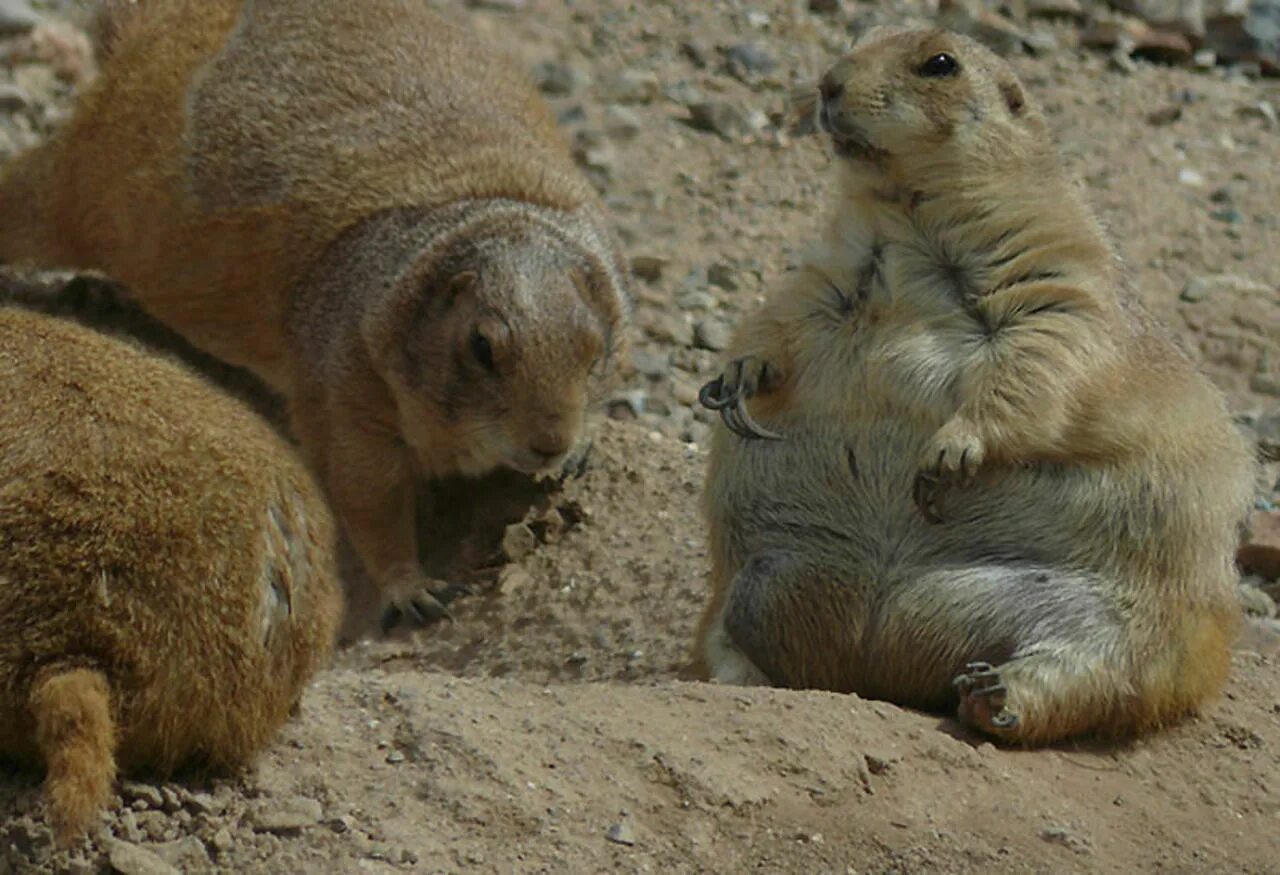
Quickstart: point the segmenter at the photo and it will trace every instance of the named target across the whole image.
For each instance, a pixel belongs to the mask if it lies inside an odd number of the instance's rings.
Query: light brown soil
[[[43,822],[36,774],[0,775],[0,872],[164,872],[165,862],[189,872],[1007,872],[1280,872],[1280,653],[1261,625],[1240,648],[1225,696],[1199,717],[1137,742],[1002,750],[962,730],[954,720],[849,696],[712,686],[679,679],[704,594],[706,555],[698,506],[707,422],[690,393],[718,370],[718,354],[687,342],[693,321],[733,323],[786,268],[820,218],[827,158],[816,141],[788,142],[773,130],[733,141],[686,126],[683,87],[767,113],[781,109],[784,86],[815,74],[847,40],[845,17],[811,14],[802,2],[755,2],[749,9],[772,16],[766,27],[753,26],[740,4],[532,1],[522,11],[465,10],[481,30],[533,65],[556,60],[592,77],[591,85],[555,101],[572,135],[606,130],[623,70],[651,73],[680,99],[659,96],[625,107],[641,124],[631,138],[599,134],[601,182],[633,255],[667,259],[660,279],[638,282],[638,351],[658,377],[629,379],[640,420],[604,423],[584,476],[543,499],[533,521],[542,542],[475,596],[456,603],[456,623],[348,648],[307,694],[300,712],[248,775],[128,786],[91,844],[55,853]],[[1066,50],[1016,65],[1049,114],[1068,164],[1082,177],[1131,266],[1145,303],[1194,350],[1243,415],[1280,409],[1280,129],[1252,111],[1264,99],[1280,105],[1278,83],[1141,65],[1132,75],[1113,72],[1104,57]],[[744,84],[724,73],[716,46],[758,41],[777,58],[776,80]],[[1219,287],[1195,304],[1179,300],[1188,279],[1222,272],[1246,277],[1257,289]],[[1146,120],[1186,93],[1194,97],[1170,125]],[[710,66],[699,70],[680,46],[690,39],[710,48]],[[705,270],[722,265],[739,288],[707,284]],[[1216,220],[1210,213],[1230,207],[1239,221]],[[1179,179],[1184,168],[1203,177],[1197,185]]]

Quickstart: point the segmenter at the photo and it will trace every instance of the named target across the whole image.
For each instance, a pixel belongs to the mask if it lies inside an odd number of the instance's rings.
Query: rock
[[[977,0],[942,0],[938,19],[939,25],[977,39],[999,55],[1008,56],[1022,53],[1025,40],[1024,32],[1012,21],[987,8]]]
[[[1178,177],[1178,181],[1182,184],[1194,187],[1199,187],[1203,185],[1205,181],[1204,176],[1198,171],[1191,168],[1182,168],[1179,172]]]
[[[1113,4],[1118,8],[1135,15],[1141,19],[1154,30],[1178,34],[1184,37],[1198,39],[1204,36],[1206,28],[1203,0],[1121,0]]]
[[[672,393],[674,398],[678,403],[687,407],[691,407],[698,403],[699,386],[682,380],[674,380],[672,387]]]
[[[646,408],[646,393],[641,390],[627,390],[613,397],[607,402],[607,410],[611,419],[623,421],[633,421],[639,418]]]
[[[180,875],[180,871],[151,850],[135,844],[118,840],[109,840],[107,847],[108,860],[113,871],[122,875]]]
[[[0,112],[11,113],[26,110],[31,106],[31,99],[24,88],[14,83],[0,83]]]
[[[690,114],[688,124],[696,130],[717,134],[727,140],[737,139],[747,134],[750,128],[747,115],[743,108],[732,102],[724,100],[711,100],[693,104],[688,107]]]
[[[888,773],[891,769],[892,765],[890,761],[881,757],[869,754],[864,754],[864,760],[870,774],[880,776]]]
[[[1086,16],[1085,9],[1079,0],[1028,0],[1026,7],[1027,16],[1033,18],[1084,20]]]
[[[1272,598],[1258,586],[1242,581],[1237,590],[1242,609],[1247,616],[1267,618],[1272,618],[1276,616],[1276,605]]]
[[[1195,303],[1214,296],[1257,296],[1257,300],[1264,301],[1274,292],[1267,286],[1244,277],[1230,274],[1209,274],[1196,277],[1188,281],[1180,296],[1182,301]]]
[[[1259,418],[1251,427],[1256,437],[1259,451],[1262,456],[1272,461],[1280,461],[1280,409],[1270,414]]]
[[[222,811],[225,807],[225,802],[208,793],[200,792],[191,792],[184,795],[183,800],[185,807],[197,814],[215,814]]]
[[[1243,118],[1254,118],[1261,119],[1267,128],[1274,128],[1280,125],[1280,115],[1273,104],[1267,100],[1263,100],[1256,103],[1244,106],[1237,110],[1237,115]]]
[[[1033,56],[1042,57],[1055,53],[1061,47],[1058,39],[1051,31],[1037,29],[1026,33],[1023,37],[1023,45],[1025,50]]]
[[[657,352],[641,348],[635,348],[631,354],[631,362],[634,369],[642,375],[650,378],[657,379],[666,377],[670,370],[670,360],[669,355],[663,352]]]
[[[731,331],[728,325],[721,320],[709,318],[699,321],[694,328],[694,345],[699,348],[717,352],[727,349],[731,340]]]
[[[121,794],[126,800],[143,802],[147,808],[158,809],[163,808],[164,798],[161,790],[153,785],[137,782],[127,781],[122,783],[120,788]]]
[[[698,289],[691,289],[678,296],[676,304],[683,311],[709,311],[715,308],[717,302],[714,296],[708,292]]]
[[[1152,61],[1173,65],[1185,65],[1191,62],[1193,55],[1193,47],[1188,37],[1176,31],[1148,29],[1138,36],[1130,54]]]
[[[318,823],[323,815],[322,805],[317,801],[306,797],[295,797],[287,800],[265,800],[256,811],[252,820],[253,829],[257,832],[282,833],[295,832]]]
[[[1280,74],[1280,0],[1250,0],[1250,2],[1230,3],[1221,13],[1210,16],[1206,21],[1203,47],[1216,53],[1219,59],[1232,63],[1251,62],[1259,64],[1260,71],[1272,75]]]
[[[529,526],[524,523],[516,523],[507,526],[504,532],[501,544],[503,555],[511,562],[517,562],[532,553],[537,547],[537,537]]]
[[[1137,69],[1137,65],[1130,55],[1133,47],[1132,41],[1123,38],[1111,52],[1108,59],[1109,66],[1118,72],[1126,74],[1133,74]]]
[[[0,0],[0,36],[28,33],[41,21],[41,17],[30,5],[26,0]]]
[[[707,271],[707,280],[710,284],[729,291],[736,291],[739,287],[733,267],[723,262],[717,262],[709,267]]]
[[[627,69],[615,75],[606,85],[604,90],[606,98],[617,103],[630,104],[642,104],[651,102],[661,94],[660,82],[656,74],[650,71]]]
[[[187,836],[183,838],[154,846],[154,853],[167,863],[182,872],[205,871],[210,863],[209,855],[203,843],[196,836]]]
[[[634,846],[636,842],[634,831],[627,821],[621,821],[610,826],[606,832],[606,839],[612,843],[628,846]]]
[[[1080,34],[1081,45],[1090,48],[1108,50],[1115,48],[1126,38],[1132,38],[1134,34],[1134,29],[1125,23],[1114,19],[1098,19],[1090,23]]]
[[[21,39],[9,60],[33,61],[49,65],[55,76],[65,82],[78,83],[87,79],[94,69],[94,52],[88,37],[84,32],[66,23],[58,21],[41,22]]]
[[[1087,854],[1092,851],[1088,839],[1076,835],[1073,831],[1061,826],[1050,826],[1040,831],[1040,838],[1048,843],[1060,845],[1078,854]]]
[[[1183,107],[1178,104],[1173,104],[1158,109],[1147,114],[1146,121],[1153,126],[1166,126],[1181,119],[1183,115]]]
[[[575,94],[590,83],[590,76],[585,72],[564,63],[552,62],[542,62],[533,68],[533,79],[543,93],[552,96],[569,96]]]
[[[603,124],[606,134],[613,139],[625,141],[633,139],[643,127],[643,122],[635,112],[622,105],[612,104],[605,107]]]
[[[777,61],[765,46],[759,43],[751,42],[742,42],[725,49],[725,63],[727,71],[733,76],[743,82],[749,84],[756,82],[759,78],[771,72],[777,65]]]
[[[836,13],[842,11],[842,5],[841,0],[809,0],[808,7],[810,11],[819,14],[827,14]]]
[[[619,159],[617,150],[600,131],[580,130],[575,134],[573,149],[574,158],[600,188],[605,188],[612,182]]]
[[[520,11],[526,8],[528,0],[467,0],[468,5],[473,8],[504,12],[513,12]]]
[[[1237,564],[1244,573],[1257,575],[1267,581],[1280,581],[1280,510],[1265,510],[1255,509],[1250,517],[1249,532],[1237,553]]]
[[[235,841],[232,835],[228,829],[224,827],[217,830],[211,839],[211,843],[216,850],[221,853],[225,853],[231,850],[235,847]]]
[[[1235,650],[1252,652],[1264,657],[1273,658],[1280,655],[1280,620],[1260,617],[1246,617],[1239,636],[1233,646]]]
[[[690,40],[681,43],[680,48],[682,54],[699,69],[705,69],[711,63],[712,53],[705,43],[695,40]]]
[[[680,346],[692,346],[694,342],[694,328],[688,319],[679,314],[656,310],[651,310],[636,319],[651,337],[659,341]]]
[[[527,589],[533,582],[532,576],[524,569],[517,565],[506,565],[499,574],[497,584],[498,592],[505,594],[515,592],[522,589]],[[346,831],[349,827],[350,818],[338,818],[345,828],[339,829],[335,824],[330,825],[336,831]]]
[[[670,260],[659,256],[645,255],[632,256],[630,264],[633,275],[648,282],[656,282],[661,280],[664,271]]]

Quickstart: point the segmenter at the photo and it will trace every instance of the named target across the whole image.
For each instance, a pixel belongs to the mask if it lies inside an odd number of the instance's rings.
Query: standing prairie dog
[[[1223,398],[1138,306],[1102,229],[1062,171],[1042,117],[1007,64],[970,39],[932,30],[882,29],[871,32],[824,76],[812,100],[837,162],[832,216],[806,265],[739,327],[724,374],[704,391],[732,427],[714,435],[706,494],[712,557],[712,595],[698,632],[695,654],[705,675],[725,681],[850,691],[930,710],[958,706],[961,720],[1000,739],[1033,744],[1078,734],[1139,732],[1192,711],[1223,684],[1238,614],[1232,556],[1254,479],[1250,447],[1228,419]]]
[[[45,766],[51,823],[64,843],[84,833],[110,796],[117,768],[162,775],[187,764],[227,770],[243,765],[283,724],[307,681],[330,657],[341,612],[341,594],[334,566],[332,522],[318,487],[295,452],[258,417],[183,368],[73,323],[10,306],[0,306],[0,632],[0,756]]]
[[[414,480],[454,474],[479,475],[503,466],[530,473],[555,470],[583,439],[587,414],[606,386],[622,346],[627,307],[620,253],[594,193],[572,162],[549,108],[516,69],[417,0],[152,0],[109,8],[98,29],[110,44],[100,78],[52,141],[20,158],[0,183],[0,260],[101,269],[123,283],[144,308],[206,351],[251,369],[287,398],[295,431],[348,536],[394,615],[422,620],[445,612],[420,567],[413,517]]]

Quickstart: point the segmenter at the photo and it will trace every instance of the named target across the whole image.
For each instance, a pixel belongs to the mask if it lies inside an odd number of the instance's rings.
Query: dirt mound
[[[790,141],[778,123],[786,89],[811,76],[869,20],[930,17],[931,4],[788,3],[572,4],[557,0],[443,2],[524,59],[553,101],[582,164],[601,188],[635,258],[638,326],[632,372],[605,422],[583,475],[554,491],[503,478],[453,488],[485,497],[488,517],[439,522],[434,541],[469,537],[432,561],[471,569],[476,595],[456,603],[456,623],[348,648],[307,694],[300,712],[249,775],[126,785],[94,841],[70,852],[54,852],[40,811],[37,775],[0,774],[0,873],[601,871],[843,872],[1280,871],[1280,684],[1274,634],[1259,620],[1237,654],[1227,694],[1200,717],[1131,744],[1004,751],[963,732],[953,720],[847,696],[701,685],[680,680],[705,590],[706,554],[698,508],[709,416],[694,403],[697,385],[714,375],[729,328],[787,268],[819,221],[828,159],[816,141]],[[1128,62],[1073,48],[1073,24],[1044,25],[1058,41],[1014,62],[1046,112],[1067,160],[1114,233],[1146,305],[1171,327],[1251,422],[1280,412],[1279,124],[1280,84],[1221,68],[1207,73]],[[0,35],[0,161],[54,129],[67,112],[76,81],[56,76],[49,59],[15,60]],[[273,415],[271,399],[195,357]],[[1261,501],[1276,500],[1274,465]]]

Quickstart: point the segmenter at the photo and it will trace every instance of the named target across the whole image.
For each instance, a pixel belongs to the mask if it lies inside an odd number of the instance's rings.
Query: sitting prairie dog
[[[704,675],[724,681],[848,691],[925,709],[956,708],[962,721],[999,739],[1035,744],[1082,733],[1129,733],[1160,725],[1193,710],[1223,684],[1238,616],[1232,556],[1254,482],[1250,447],[1228,418],[1223,398],[1130,296],[1124,272],[1096,220],[1062,170],[1040,114],[1007,64],[972,40],[934,30],[873,30],[824,75],[811,103],[835,151],[834,211],[808,262],[737,329],[726,372],[703,391],[731,427],[714,434],[705,500],[710,529],[712,595],[696,636],[695,657]]]
[[[177,365],[68,321],[10,306],[0,306],[0,557],[0,756],[46,766],[50,818],[61,841],[73,840],[88,828],[110,796],[117,769],[164,774],[187,764],[223,770],[242,766],[282,725],[310,676],[330,659],[343,604],[334,562],[334,528],[319,487],[291,447],[250,410]]]
[[[349,539],[388,604],[388,616],[423,620],[447,613],[419,565],[412,510],[415,478],[482,474],[502,466],[529,473],[554,471],[583,443],[588,413],[602,396],[620,354],[628,311],[621,254],[594,192],[572,162],[550,109],[519,71],[419,0],[152,0],[109,7],[97,29],[108,45],[102,72],[67,124],[47,144],[19,158],[0,185],[0,260],[100,269],[123,283],[146,310],[206,351],[254,371],[288,400],[293,428]]]

